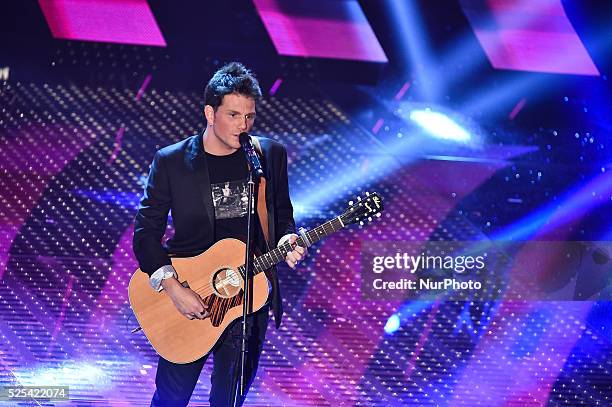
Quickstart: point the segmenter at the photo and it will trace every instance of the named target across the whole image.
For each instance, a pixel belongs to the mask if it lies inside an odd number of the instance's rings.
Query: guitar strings
[[[205,283],[204,285],[192,288],[192,290],[205,298],[210,295],[215,293],[215,289],[211,287],[210,283]],[[234,279],[234,276],[230,275],[219,281],[223,286],[227,284]],[[287,250],[287,252],[293,248],[292,244],[286,243],[279,247]],[[262,256],[260,256],[254,259],[254,263],[256,263]],[[244,264],[240,266],[237,269],[244,268]],[[198,290],[205,289],[201,292]],[[261,266],[262,265],[255,265],[261,267]]]
[[[210,283],[205,283],[205,284],[191,289],[195,292],[202,297],[205,298],[215,293],[215,289],[211,287]],[[332,222],[338,218],[334,218],[320,225],[321,228],[327,232],[326,228],[328,225],[331,226],[331,232],[336,231]],[[278,247],[286,250],[285,255],[293,248],[292,244],[287,242],[282,245]],[[223,285],[227,284],[235,277],[231,276],[227,276],[227,277],[219,281]],[[261,258],[265,256],[265,254],[254,259],[254,264]],[[308,234],[316,229],[306,232],[308,236]],[[244,263],[243,265],[239,266],[238,269],[244,267]],[[267,255],[273,251],[266,253]],[[205,289],[200,292],[201,289]],[[310,241],[310,235],[309,238]]]

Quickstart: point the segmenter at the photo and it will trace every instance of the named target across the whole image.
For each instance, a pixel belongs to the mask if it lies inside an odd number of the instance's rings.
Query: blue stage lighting
[[[424,110],[415,110],[410,113],[410,119],[416,123],[430,135],[436,138],[464,143],[468,143],[472,138],[470,133],[446,115],[442,113],[431,111],[429,108]]]
[[[321,182],[317,188],[292,188],[292,198],[294,206],[294,215],[297,221],[313,215],[327,207],[334,198],[338,196],[338,191],[360,190],[364,185],[370,185],[379,179],[396,172],[422,158],[432,158],[450,160],[454,158],[463,161],[469,161],[470,152],[482,150],[486,139],[486,134],[475,121],[442,106],[409,102],[402,102],[394,111],[395,116],[406,122],[406,137],[371,137],[366,140],[361,139],[353,143],[354,162],[343,165],[339,164],[320,175]],[[478,157],[471,160],[478,162]]]
[[[415,81],[416,89],[422,98],[428,101],[434,101],[438,99],[440,91],[438,84],[438,79],[432,75],[433,67],[434,66],[429,48],[429,41],[420,10],[415,2],[407,0],[394,0],[389,3],[393,24],[396,29],[396,35],[400,45],[405,51],[401,54],[406,56],[405,62],[410,68],[411,72],[415,77]]]
[[[488,237],[492,240],[528,240],[537,234],[543,234],[584,216],[592,210],[608,202],[607,197],[612,196],[612,173],[604,173],[595,176],[587,182],[582,182],[567,191],[564,195],[506,227]]]
[[[19,369],[13,372],[20,384],[30,386],[62,386],[67,385],[75,388],[79,385],[86,386],[91,386],[95,385],[97,389],[105,389],[113,386],[110,378],[100,365],[106,362],[100,361],[96,364],[88,362],[78,362],[74,361],[58,366],[43,365],[32,369],[28,368]],[[121,362],[108,361],[109,363],[124,366]]]
[[[384,328],[385,333],[390,334],[392,334],[399,329],[400,325],[400,319],[398,315],[397,314],[393,314],[388,320]]]
[[[470,92],[470,98],[461,102],[461,110],[463,115],[469,116],[476,115],[489,116],[501,113],[507,114],[510,111],[511,107],[524,97],[535,97],[546,92],[565,78],[561,75],[547,74],[524,73],[524,74],[511,77],[505,81],[501,82],[497,79],[484,83],[480,89]],[[609,53],[609,49],[612,48],[612,30],[607,30],[590,46],[589,54],[595,56]]]
[[[429,309],[436,302],[429,300],[418,300],[416,301],[408,301],[401,305],[397,312],[390,316],[384,328],[385,334],[392,334],[398,330],[401,325],[405,325],[406,323],[414,318],[423,311]]]

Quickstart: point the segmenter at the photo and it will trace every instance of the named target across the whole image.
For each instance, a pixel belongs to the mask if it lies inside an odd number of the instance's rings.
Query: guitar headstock
[[[357,198],[357,202],[350,201],[347,209],[340,217],[344,225],[359,223],[362,225],[367,221],[371,221],[373,216],[380,217],[383,210],[382,199],[378,193],[374,192],[372,193],[366,192],[364,197],[361,196]]]

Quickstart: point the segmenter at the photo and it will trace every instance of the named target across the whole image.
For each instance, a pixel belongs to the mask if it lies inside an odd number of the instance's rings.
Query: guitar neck
[[[305,232],[305,239],[300,235],[293,244],[286,242],[282,245],[254,259],[254,273],[257,274],[285,260],[287,253],[291,252],[296,246],[307,247],[317,242],[323,238],[339,230],[345,226],[339,216],[326,222],[325,223],[314,228],[309,231]],[[242,275],[244,272],[244,265],[243,265],[238,268]],[[305,241],[307,238],[308,242]]]

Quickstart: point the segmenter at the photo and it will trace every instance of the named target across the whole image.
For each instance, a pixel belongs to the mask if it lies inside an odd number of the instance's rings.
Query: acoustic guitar
[[[183,364],[199,359],[211,350],[229,324],[236,319],[242,317],[243,277],[245,270],[244,262],[246,246],[242,241],[235,239],[223,239],[198,256],[185,258],[171,258],[172,264],[182,285],[198,293],[208,307],[209,315],[204,319],[189,320],[178,311],[169,296],[163,291],[157,292],[150,287],[148,275],[139,269],[133,275],[129,284],[129,301],[135,315],[148,340],[159,355],[172,362]],[[363,197],[359,197],[356,202],[349,202],[349,206],[344,213],[308,231],[301,230],[298,238],[294,244],[286,243],[254,259],[253,297],[252,312],[261,309],[267,301],[269,294],[268,282],[264,271],[285,260],[286,254],[294,249],[296,245],[307,247],[350,224],[361,223],[380,215],[383,209],[381,197],[376,193],[368,193]]]

